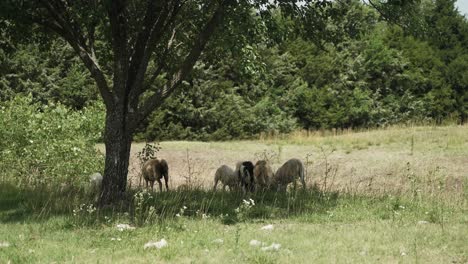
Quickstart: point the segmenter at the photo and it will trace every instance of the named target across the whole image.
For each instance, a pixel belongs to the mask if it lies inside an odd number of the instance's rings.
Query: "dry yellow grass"
[[[255,161],[266,155],[271,159],[272,167],[276,169],[289,158],[300,158],[306,165],[308,184],[317,184],[323,188],[358,193],[398,193],[410,191],[421,192],[431,195],[440,194],[441,190],[448,195],[463,199],[468,177],[468,126],[449,126],[439,127],[418,126],[414,127],[396,127],[358,132],[346,131],[338,133],[329,132],[315,133],[296,132],[288,136],[263,138],[251,141],[205,142],[171,141],[161,143],[162,150],[158,153],[158,157],[167,159],[170,169],[170,188],[175,188],[187,182],[189,175],[193,183],[207,187],[211,187],[215,171],[219,166],[226,164],[233,167],[237,161],[244,160]],[[134,143],[132,147],[132,154],[129,178],[132,186],[138,186],[140,170],[136,153],[142,149],[144,143]]]

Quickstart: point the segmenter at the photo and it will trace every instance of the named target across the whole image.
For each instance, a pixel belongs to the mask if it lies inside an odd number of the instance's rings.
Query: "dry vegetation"
[[[366,194],[398,194],[402,192],[423,192],[429,195],[445,193],[461,202],[466,193],[468,174],[468,126],[449,126],[445,127],[394,127],[378,130],[355,132],[351,131],[306,133],[298,132],[283,138],[275,137],[263,137],[257,141],[209,142],[197,142],[175,141],[161,143],[162,149],[157,156],[166,159],[170,167],[170,187],[174,189],[183,184],[189,183],[206,187],[211,187],[215,170],[222,164],[233,166],[239,160],[257,160],[265,157],[271,161],[274,170],[288,159],[293,157],[301,159],[306,166],[306,180],[309,185],[316,184],[325,190],[338,190],[342,192]],[[140,171],[136,154],[143,147],[144,143],[135,143],[132,147],[132,158],[129,177],[132,186],[138,186]]]

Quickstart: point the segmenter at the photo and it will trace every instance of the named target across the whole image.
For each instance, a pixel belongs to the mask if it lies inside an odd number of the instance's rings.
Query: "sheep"
[[[273,177],[274,176],[273,171],[270,165],[264,160],[259,160],[255,165],[253,172],[254,178],[256,183],[261,189],[265,189],[269,187],[270,181]]]
[[[304,188],[306,187],[304,176],[304,167],[301,161],[297,159],[291,159],[286,162],[278,169],[273,178],[272,182],[272,186],[277,188],[278,191],[286,191],[287,185],[292,182],[294,183],[294,189],[296,189],[296,178],[300,178],[301,181]]]
[[[167,192],[169,190],[168,185],[168,166],[167,162],[163,159],[160,160],[156,159],[152,159],[147,161],[143,164],[142,170],[142,174],[146,182],[146,188],[148,188],[148,182],[149,182],[151,186],[151,190],[153,190],[154,183],[155,179],[159,184],[159,188],[161,193],[162,191],[162,185],[161,178],[165,177],[164,178]]]
[[[254,170],[254,166],[252,162],[248,161],[244,161],[242,162],[238,162],[236,165],[236,174],[238,174],[239,181],[244,192],[248,191],[253,192],[255,189],[255,182],[253,170]]]
[[[231,191],[233,190],[237,190],[239,186],[239,180],[237,175],[230,167],[226,165],[221,165],[216,171],[214,179],[214,186],[213,190],[216,191],[216,188],[219,181],[223,184],[223,189],[224,191],[227,185]]]
[[[90,195],[94,197],[95,202],[98,200],[101,189],[103,178],[103,176],[98,172],[94,173],[89,176],[89,191]]]

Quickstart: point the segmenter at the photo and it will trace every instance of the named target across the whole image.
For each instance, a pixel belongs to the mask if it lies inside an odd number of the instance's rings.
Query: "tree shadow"
[[[147,212],[151,209],[154,216],[160,220],[170,219],[175,217],[185,207],[183,215],[187,217],[199,217],[203,214],[214,217],[220,217],[221,221],[226,224],[235,223],[239,221],[236,215],[236,209],[243,204],[243,200],[253,200],[255,204],[245,215],[244,220],[269,219],[278,219],[301,215],[322,214],[336,206],[340,197],[337,192],[322,192],[317,188],[313,187],[309,189],[285,192],[261,191],[253,193],[231,192],[206,190],[201,188],[189,189],[178,191],[149,192],[140,190],[131,190],[127,192],[125,200],[119,204],[111,207],[100,209],[97,218],[112,217],[117,213],[129,213],[130,219],[135,222],[138,215]],[[62,186],[54,187],[19,188],[15,185],[0,183],[0,222],[6,223],[25,222],[43,222],[52,217],[61,216],[73,216],[73,210],[82,204],[92,204],[94,199],[82,188],[66,188]]]
[[[155,213],[161,218],[171,218],[183,211],[184,216],[191,217],[199,217],[203,215],[209,216],[220,217],[225,224],[235,223],[239,221],[236,211],[243,203],[243,200],[250,201],[251,198],[255,205],[249,208],[248,212],[243,216],[244,220],[269,219],[279,219],[303,215],[320,214],[324,214],[329,210],[337,205],[340,197],[338,192],[323,192],[315,187],[308,189],[299,189],[296,191],[285,192],[263,191],[245,194],[241,192],[235,192],[215,191],[199,189],[190,189],[181,191],[157,192],[150,192],[143,204],[139,204],[141,208],[133,208],[129,211],[134,212],[135,210],[144,211],[152,207]]]
[[[22,222],[26,221],[39,222],[45,221],[52,216],[69,215],[73,210],[74,206],[81,201],[86,202],[84,188],[69,188],[62,186],[44,186],[32,188],[20,188],[15,185],[7,183],[0,183],[0,222],[6,223],[13,222]]]

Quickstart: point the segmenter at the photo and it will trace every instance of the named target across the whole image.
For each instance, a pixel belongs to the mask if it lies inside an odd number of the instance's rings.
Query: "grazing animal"
[[[298,177],[301,181],[304,188],[306,187],[304,176],[304,167],[301,161],[297,159],[291,159],[286,162],[278,169],[273,178],[272,183],[272,187],[276,187],[278,191],[286,191],[287,185],[292,182],[294,183],[294,189],[296,189],[296,180]]]
[[[216,191],[216,188],[219,181],[223,184],[223,190],[225,190],[226,186],[229,186],[230,191],[238,189],[239,185],[239,182],[237,174],[230,167],[226,165],[223,165],[217,169],[215,174],[214,183],[214,191]]]
[[[165,182],[166,190],[169,190],[168,185],[168,166],[167,162],[163,159],[160,160],[156,159],[152,159],[147,161],[143,164],[142,170],[142,174],[146,182],[146,188],[148,188],[148,184],[149,182],[151,186],[151,190],[153,190],[154,182],[156,180],[159,184],[159,188],[162,193],[162,184],[161,179],[164,177]]]
[[[252,162],[248,161],[243,161],[245,162],[238,162],[236,165],[236,172],[238,175],[240,184],[244,192],[251,192],[255,191],[255,187],[254,170],[254,166]]]
[[[94,197],[95,203],[98,200],[101,189],[103,178],[103,176],[98,172],[96,173],[94,173],[89,176],[89,182],[90,190],[89,188],[90,195]]]
[[[264,160],[259,160],[255,165],[253,172],[255,182],[261,189],[265,189],[269,187],[270,181],[273,177],[274,176],[273,171],[270,165]]]

